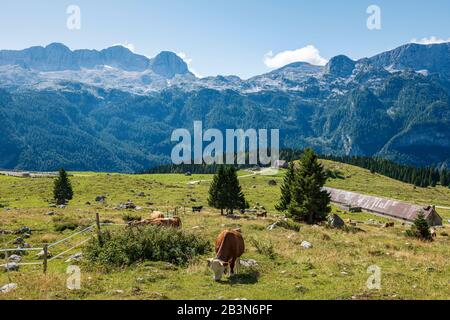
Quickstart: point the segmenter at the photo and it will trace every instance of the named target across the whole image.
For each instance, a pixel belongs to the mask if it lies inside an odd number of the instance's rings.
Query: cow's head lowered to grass
[[[217,259],[208,259],[208,267],[213,271],[214,275],[214,277],[213,275],[215,281],[220,281],[222,277],[225,273],[229,265],[229,263],[225,262],[222,261],[216,258]]]

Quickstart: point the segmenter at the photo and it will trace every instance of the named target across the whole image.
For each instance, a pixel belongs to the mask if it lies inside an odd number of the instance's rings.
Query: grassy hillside
[[[87,173],[73,173],[72,181],[76,198],[64,209],[49,208],[53,179],[25,179],[0,176],[0,203],[11,210],[0,209],[0,229],[14,230],[26,225],[35,230],[28,242],[36,247],[46,242],[52,243],[76,231],[55,232],[55,220],[67,219],[79,225],[79,230],[94,222],[95,212],[99,212],[103,221],[122,223],[122,215],[127,212],[146,218],[152,210],[174,211],[177,206],[185,231],[210,240],[211,246],[218,233],[225,228],[238,226],[242,228],[247,247],[243,259],[254,259],[259,262],[257,267],[243,269],[239,276],[216,284],[206,266],[206,259],[213,254],[192,261],[188,267],[176,267],[162,263],[149,262],[107,272],[81,264],[82,286],[80,291],[70,291],[65,288],[66,279],[67,257],[83,249],[76,249],[51,262],[47,276],[42,275],[41,266],[29,266],[10,274],[0,273],[0,286],[10,282],[16,282],[20,288],[8,294],[0,294],[0,299],[30,298],[35,299],[231,299],[241,298],[254,299],[403,299],[450,299],[449,279],[450,239],[444,233],[450,233],[449,225],[439,231],[435,243],[425,243],[405,237],[403,233],[408,227],[397,223],[394,228],[384,229],[381,223],[387,220],[366,213],[348,214],[333,206],[333,211],[344,218],[356,221],[360,232],[352,233],[315,226],[302,225],[299,232],[278,228],[269,232],[266,227],[280,218],[274,210],[283,176],[267,177],[241,172],[241,184],[251,206],[262,205],[268,209],[270,218],[255,220],[231,220],[208,208],[200,214],[192,214],[188,208],[194,205],[206,205],[207,192],[212,176],[206,175],[130,175]],[[328,186],[405,200],[416,203],[450,206],[450,190],[442,188],[419,189],[351,166],[325,161],[326,167],[336,172],[340,178],[329,180]],[[367,268],[373,264],[382,269],[382,287],[380,291],[367,290],[366,283],[368,277]],[[143,209],[138,211],[116,210],[117,204],[130,200]],[[57,254],[84,239],[77,238],[71,242],[54,248],[52,253]],[[1,247],[10,246],[16,236],[4,235],[0,238]],[[304,240],[311,242],[314,248],[304,250],[299,244]],[[103,205],[93,201],[100,194],[108,197]],[[278,186],[268,186],[271,179],[278,181]],[[448,219],[448,211],[441,210],[438,212]],[[33,255],[28,255],[24,262],[33,261]],[[256,244],[266,249],[257,251]],[[55,216],[47,215],[52,210]]]

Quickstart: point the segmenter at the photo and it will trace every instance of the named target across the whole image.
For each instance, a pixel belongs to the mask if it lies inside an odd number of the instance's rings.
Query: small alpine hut
[[[324,188],[330,195],[332,202],[338,204],[351,207],[358,207],[365,211],[408,222],[413,222],[421,212],[425,215],[425,218],[430,226],[442,226],[442,219],[437,212],[435,206],[427,206],[425,207],[385,198],[375,197],[337,189],[329,188]]]

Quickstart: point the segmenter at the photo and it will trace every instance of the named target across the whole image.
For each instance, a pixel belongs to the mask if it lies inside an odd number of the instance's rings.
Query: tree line
[[[417,167],[399,164],[389,160],[376,157],[346,156],[339,156],[328,155],[320,157],[323,159],[344,163],[360,167],[369,170],[373,173],[377,173],[399,181],[411,184],[415,186],[424,188],[429,187],[434,187],[439,184],[445,187],[450,187],[450,170],[434,167]]]

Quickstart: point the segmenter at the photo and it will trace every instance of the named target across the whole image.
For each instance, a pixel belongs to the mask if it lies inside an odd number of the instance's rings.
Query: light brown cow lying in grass
[[[165,227],[180,228],[182,227],[182,223],[180,218],[176,217],[172,218],[162,218],[150,219],[137,222],[130,223],[130,226],[133,227],[151,225],[161,227]]]
[[[208,260],[208,266],[214,273],[214,280],[219,282],[223,274],[227,271],[228,267],[230,268],[230,274],[233,275],[235,271],[236,262],[239,269],[239,259],[245,251],[245,247],[244,240],[241,233],[237,230],[224,230],[217,238],[215,244],[216,258]]]
[[[156,219],[164,219],[165,217],[165,216],[162,212],[158,211],[154,211],[151,215],[150,218],[151,220]]]

